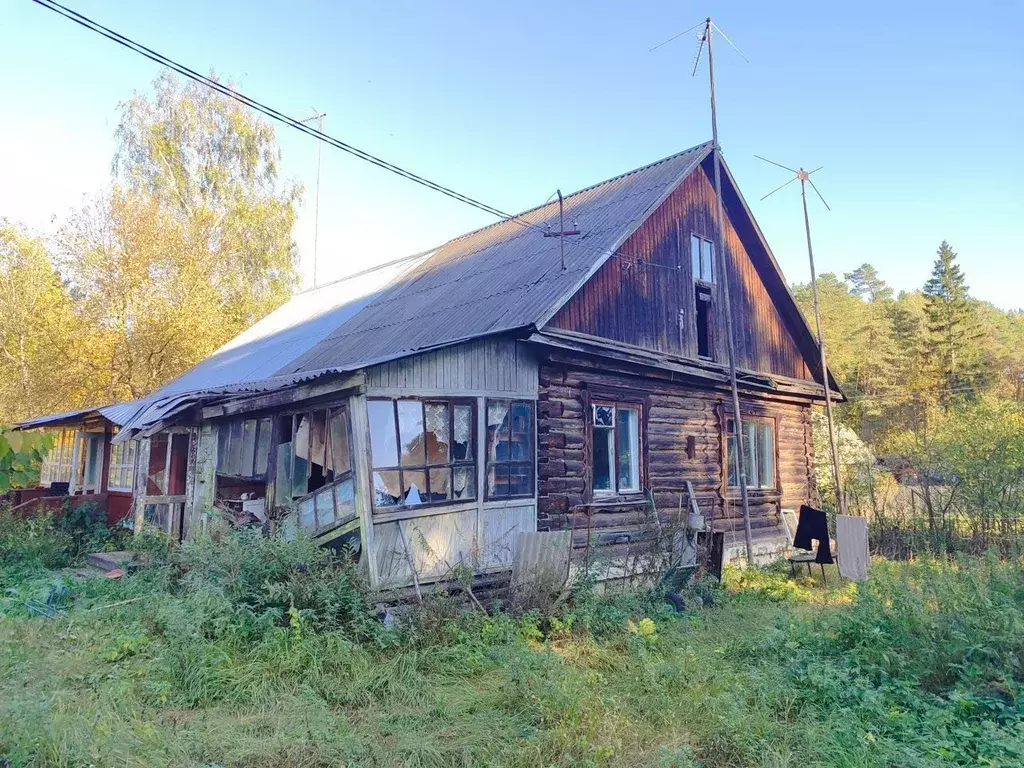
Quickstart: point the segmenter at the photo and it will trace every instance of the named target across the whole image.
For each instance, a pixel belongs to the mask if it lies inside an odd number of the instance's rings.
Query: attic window
[[[715,283],[715,262],[714,245],[712,241],[694,234],[691,237],[691,261],[693,280],[709,283]]]

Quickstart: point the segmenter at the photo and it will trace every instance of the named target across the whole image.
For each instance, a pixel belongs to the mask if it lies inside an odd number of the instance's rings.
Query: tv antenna
[[[564,241],[566,237],[576,236],[581,234],[576,221],[574,219],[572,229],[568,230],[565,228],[564,217],[564,198],[559,188],[556,192],[558,198],[559,208],[559,229],[557,232],[549,230],[543,233],[543,237],[557,237],[559,241],[561,270],[565,271]]]
[[[825,396],[826,412],[836,493],[837,512],[845,515],[845,502],[842,490],[838,448],[833,416],[831,390],[826,359],[826,347],[823,335],[819,300],[806,194],[806,185],[810,185],[827,210],[831,210],[810,176],[821,169],[822,165],[810,172],[802,168],[794,169],[763,157],[754,155],[758,159],[793,173],[794,176],[762,197],[762,201],[766,199],[795,181],[800,180],[801,195],[811,279],[813,301]]]
[[[738,392],[734,325],[731,309],[728,260],[725,256],[724,239],[724,215],[721,182],[721,149],[718,138],[715,78],[713,55],[713,32],[717,30],[731,47],[748,63],[746,58],[709,16],[701,23],[655,46],[652,51],[688,33],[703,27],[692,73],[695,77],[705,45],[707,49],[711,122],[713,146],[714,186],[717,203],[716,210],[716,231],[714,235],[715,252],[720,256],[718,270],[722,277],[722,293],[724,302],[732,413],[737,451],[736,456],[744,528],[747,563],[753,566],[754,556],[749,504],[748,481],[746,475],[744,435]]]
[[[315,200],[314,243],[313,272],[313,287],[316,288],[317,284],[318,237],[319,200],[320,194],[320,179],[321,173],[323,141],[318,141],[318,157]],[[323,130],[324,118],[327,113],[320,113],[313,107],[314,114],[310,117],[298,122],[304,123],[317,122],[317,131],[322,134]]]

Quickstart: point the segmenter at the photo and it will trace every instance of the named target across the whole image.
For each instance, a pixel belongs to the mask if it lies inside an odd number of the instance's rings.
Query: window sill
[[[372,515],[373,524],[395,522],[415,518],[455,513],[477,509],[478,501],[474,500],[461,500],[454,502],[439,502],[412,506],[398,507],[391,511],[373,510]]]

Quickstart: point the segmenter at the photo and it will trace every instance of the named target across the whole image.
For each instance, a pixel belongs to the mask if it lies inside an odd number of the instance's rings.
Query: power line
[[[202,84],[275,120],[305,133],[383,169],[502,219],[517,221],[525,226],[539,228],[499,209],[400,167],[374,155],[328,135],[243,94],[211,78],[201,74],[53,0],[32,0],[37,4],[58,14],[198,83]]]
[[[33,2],[66,18],[152,61],[288,126],[383,169],[503,220],[512,222],[542,234],[546,232],[544,228],[523,219],[520,214],[512,214],[426,178],[333,137],[248,96],[210,77],[204,75],[53,0],[32,0]],[[583,243],[570,241],[570,247],[609,256],[630,267],[663,269],[678,273],[680,268],[651,262]]]

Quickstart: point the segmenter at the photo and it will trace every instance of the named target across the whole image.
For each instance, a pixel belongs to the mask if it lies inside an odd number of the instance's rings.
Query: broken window
[[[218,428],[217,474],[226,478],[265,479],[271,434],[271,419],[242,419],[221,423]]]
[[[111,445],[108,475],[108,490],[123,491],[132,491],[137,448],[137,441],[130,440],[123,443]]]
[[[374,489],[374,509],[378,512],[389,508],[471,500],[476,498],[474,433],[475,427],[475,407],[473,401],[449,400],[390,399],[382,400],[372,399],[367,402],[369,420]]]
[[[635,492],[640,491],[640,441],[639,436],[640,406],[631,404],[601,403],[592,405],[593,490],[598,493]]]
[[[346,406],[336,406],[278,417],[278,441],[276,446],[275,503],[282,508],[295,504],[296,514],[286,521],[286,526],[297,527],[318,535],[356,518],[348,415]]]
[[[700,358],[713,359],[712,331],[713,322],[712,317],[712,297],[710,287],[698,284],[695,289],[696,323],[697,353]]]
[[[744,464],[748,489],[776,489],[775,466],[775,421],[770,418],[744,418],[742,422],[744,442]],[[731,489],[739,486],[736,438],[734,421],[730,419],[728,423],[728,484]]]
[[[534,407],[532,401],[514,400],[487,400],[487,479],[486,498],[491,499],[532,496],[534,492],[535,454],[534,449]]]

